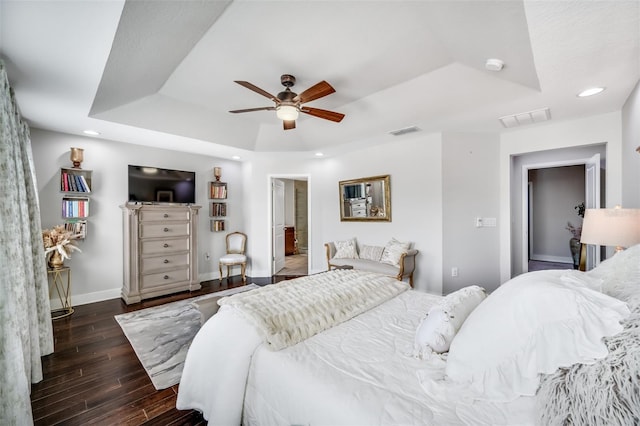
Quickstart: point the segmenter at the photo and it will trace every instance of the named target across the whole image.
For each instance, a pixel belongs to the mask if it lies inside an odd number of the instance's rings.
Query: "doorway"
[[[563,253],[571,254],[569,241],[571,236],[569,228],[580,228],[582,221],[577,215],[579,203],[588,208],[599,208],[602,189],[600,179],[601,159],[598,153],[587,159],[551,162],[539,164],[522,165],[522,231],[522,272],[543,269],[569,269],[567,262],[573,267],[574,260]],[[586,257],[587,270],[596,266],[600,260],[599,252],[592,246],[587,246]],[[537,186],[547,186],[544,196],[537,195]],[[540,255],[540,251],[549,253]],[[540,185],[535,182],[539,180]]]
[[[272,192],[271,196],[272,206],[272,248],[273,252],[272,275],[293,277],[308,275],[309,265],[309,217],[308,176],[281,176],[272,178]]]

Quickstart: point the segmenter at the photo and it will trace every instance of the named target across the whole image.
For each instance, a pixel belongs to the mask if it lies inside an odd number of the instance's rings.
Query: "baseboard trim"
[[[71,297],[71,306],[78,306],[107,300],[120,298],[121,292],[121,287],[97,292],[76,295],[72,294]],[[58,297],[50,299],[51,310],[61,309],[62,307],[61,303]]]
[[[553,256],[549,255],[537,254],[532,254],[529,259],[536,261],[540,261],[560,263],[566,263],[573,264],[573,258],[571,257]]]

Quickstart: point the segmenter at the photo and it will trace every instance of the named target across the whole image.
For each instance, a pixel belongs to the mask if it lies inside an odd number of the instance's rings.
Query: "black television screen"
[[[151,202],[156,203],[160,202],[171,203],[195,203],[195,172],[183,171],[144,166],[128,165],[128,202]]]

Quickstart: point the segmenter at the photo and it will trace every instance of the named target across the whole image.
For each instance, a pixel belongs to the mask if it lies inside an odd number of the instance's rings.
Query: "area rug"
[[[179,383],[188,349],[193,339],[200,327],[200,312],[192,303],[196,301],[214,297],[218,298],[261,287],[255,284],[249,285],[230,289],[163,305],[118,315],[114,317],[130,342],[135,352],[157,390],[164,389]]]

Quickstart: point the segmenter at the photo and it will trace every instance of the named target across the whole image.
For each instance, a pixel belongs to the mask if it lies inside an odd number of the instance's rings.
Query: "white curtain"
[[[24,425],[33,423],[30,399],[30,384],[42,380],[41,356],[53,353],[53,338],[46,267],[41,232],[40,212],[28,126],[22,119],[9,83],[4,63],[0,61],[0,278],[0,376],[2,380],[0,387],[0,425]]]

